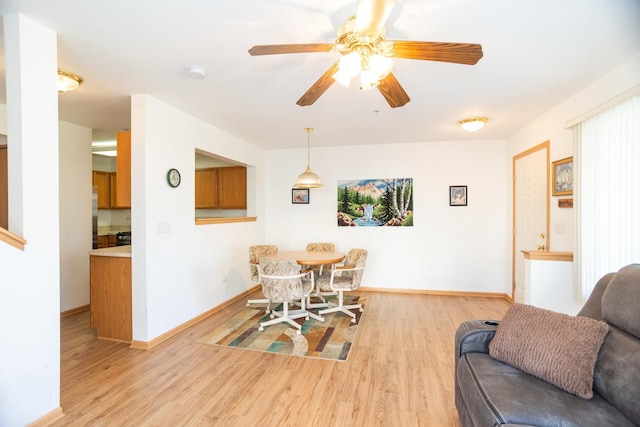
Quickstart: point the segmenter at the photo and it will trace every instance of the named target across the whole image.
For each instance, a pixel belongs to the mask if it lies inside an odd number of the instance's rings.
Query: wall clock
[[[170,186],[174,188],[178,187],[180,185],[181,181],[181,176],[178,170],[174,168],[173,168],[168,171],[167,176],[167,180]]]

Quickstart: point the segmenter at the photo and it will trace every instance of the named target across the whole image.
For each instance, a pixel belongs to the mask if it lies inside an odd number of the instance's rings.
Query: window
[[[575,154],[576,228],[575,263],[577,283],[581,284],[583,300],[587,298],[599,278],[628,264],[640,262],[640,200],[640,167],[640,94],[575,125]]]

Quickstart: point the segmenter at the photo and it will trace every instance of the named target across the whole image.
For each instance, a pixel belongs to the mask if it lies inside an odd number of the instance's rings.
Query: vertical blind
[[[597,280],[608,272],[613,272],[630,263],[640,263],[640,94],[625,101],[577,124],[574,131],[575,144],[574,167],[576,229],[575,256],[575,273],[583,301],[589,296]]]

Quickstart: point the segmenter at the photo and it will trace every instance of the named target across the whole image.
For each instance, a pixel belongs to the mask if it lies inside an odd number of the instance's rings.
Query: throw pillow
[[[570,393],[586,399],[593,398],[593,374],[599,350],[609,329],[604,322],[585,317],[576,317],[518,303],[512,305],[497,328],[495,336],[489,345],[489,355],[495,358],[554,385]]]

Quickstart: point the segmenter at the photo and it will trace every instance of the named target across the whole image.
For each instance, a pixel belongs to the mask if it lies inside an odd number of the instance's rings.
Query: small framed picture
[[[467,206],[467,186],[449,186],[449,194],[450,206]]]
[[[553,174],[553,189],[552,196],[573,195],[573,157],[568,157],[563,159],[552,162]]]
[[[309,204],[309,189],[305,188],[293,188],[292,191],[292,204]]]

